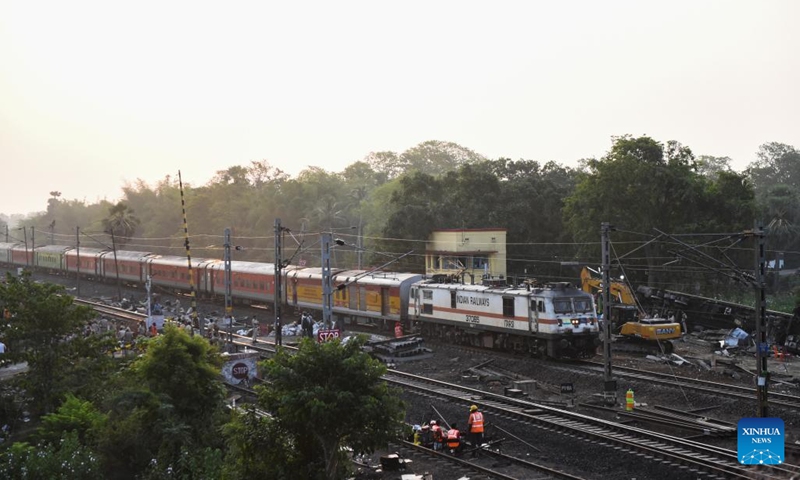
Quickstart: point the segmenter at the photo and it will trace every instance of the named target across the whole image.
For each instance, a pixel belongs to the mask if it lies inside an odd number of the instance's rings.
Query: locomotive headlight
[[[580,319],[576,318],[572,318],[574,319],[571,319],[571,322],[574,327],[578,327],[580,323]]]

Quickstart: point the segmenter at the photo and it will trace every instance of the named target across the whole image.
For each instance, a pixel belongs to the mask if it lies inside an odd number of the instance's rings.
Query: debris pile
[[[424,346],[424,338],[415,335],[411,335],[398,338],[383,340],[370,341],[365,345],[364,350],[370,353],[376,358],[385,363],[396,363],[420,360],[432,357],[432,351]]]

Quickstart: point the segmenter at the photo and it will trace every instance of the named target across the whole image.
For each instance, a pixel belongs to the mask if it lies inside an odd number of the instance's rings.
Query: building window
[[[477,270],[478,269],[482,270],[488,266],[488,259],[485,257],[473,257],[472,268]]]

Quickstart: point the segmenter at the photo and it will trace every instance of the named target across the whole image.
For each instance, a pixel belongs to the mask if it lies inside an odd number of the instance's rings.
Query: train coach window
[[[456,293],[455,291],[451,291],[450,293],[451,297],[451,308],[455,309],[457,307],[456,300]]]
[[[432,290],[423,290],[423,299],[426,300],[432,300],[433,294],[432,295]]]
[[[431,304],[423,304],[422,307],[422,313],[425,314],[433,314],[433,305]]]
[[[513,297],[503,297],[503,317],[515,317],[515,306]]]

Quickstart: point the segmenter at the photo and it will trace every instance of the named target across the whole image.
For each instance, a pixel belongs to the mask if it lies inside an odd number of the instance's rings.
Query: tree
[[[0,477],[11,479],[44,479],[87,480],[107,478],[103,476],[99,460],[96,454],[89,448],[81,444],[77,432],[64,432],[59,442],[49,443],[41,443],[35,446],[22,442],[15,443],[5,452],[0,457]]]
[[[566,245],[570,240],[566,234],[562,215],[565,199],[573,193],[579,172],[551,162],[541,165],[537,161],[500,159],[490,163],[500,182],[500,194],[493,203],[497,217],[496,226],[503,226],[508,229],[508,271],[520,274],[525,273],[543,279],[555,279],[560,272],[560,263],[553,259],[573,260],[574,249]]]
[[[384,151],[380,152],[372,152],[365,157],[363,162],[368,164],[374,171],[383,175],[386,181],[393,179],[402,175],[407,167],[397,154],[397,153],[389,151]]]
[[[706,155],[702,155],[697,158],[696,164],[697,166],[697,172],[702,175],[712,178],[718,177],[721,172],[732,172],[731,164],[732,160],[730,157],[717,157]]]
[[[19,278],[7,274],[5,283],[0,283],[0,305],[9,310],[13,321],[0,325],[0,337],[4,339],[10,349],[6,357],[13,362],[27,361],[29,369],[22,381],[33,403],[34,411],[49,413],[60,404],[62,396],[68,389],[74,366],[84,340],[80,330],[95,314],[89,307],[75,305],[71,296],[65,294],[63,286],[53,284],[33,282],[28,273]]]
[[[710,212],[700,209],[707,202],[705,197],[707,180],[696,173],[695,161],[690,149],[674,141],[663,144],[649,137],[613,137],[613,144],[607,155],[600,160],[588,160],[588,169],[573,194],[567,199],[564,211],[564,220],[575,241],[596,244],[599,239],[598,230],[601,223],[608,222],[620,229],[632,232],[615,234],[618,241],[641,242],[649,236],[655,234],[654,229],[671,232],[703,231]],[[645,246],[637,275],[632,269],[628,272],[633,281],[653,285],[660,281],[661,263],[670,256],[663,245],[650,243]],[[638,243],[633,243],[631,249],[638,247]]]
[[[240,424],[231,441],[238,446],[237,450],[247,455],[239,466],[241,472],[247,465],[257,465],[263,452],[244,449],[245,442],[254,437],[258,444],[284,450],[271,452],[278,458],[282,455],[298,467],[287,476],[281,463],[259,464],[265,470],[256,473],[263,478],[332,479],[343,478],[349,467],[343,447],[349,447],[356,453],[370,452],[399,435],[404,415],[404,405],[381,379],[386,370],[385,366],[362,351],[364,338],[356,338],[343,344],[337,341],[318,344],[306,339],[301,344],[298,352],[294,356],[281,349],[275,357],[262,364],[269,383],[259,387],[259,406],[275,415],[272,421],[256,421],[252,418]]]
[[[218,432],[226,416],[223,404],[224,389],[218,377],[221,360],[217,351],[201,336],[190,336],[181,329],[168,326],[163,334],[149,341],[146,353],[134,361],[120,381],[122,387],[103,405],[103,410],[109,412],[107,423],[101,434],[98,449],[105,457],[107,471],[119,470],[138,475],[146,472],[155,479],[170,469],[180,478],[216,478],[210,474],[216,467],[204,461],[202,457],[215,456],[222,445]]]
[[[401,163],[405,165],[406,171],[416,171],[425,172],[432,175],[441,175],[447,172],[457,170],[460,166],[487,160],[483,156],[467,148],[452,142],[446,142],[434,140],[430,140],[421,143],[403,152],[401,156]]]
[[[262,160],[260,161],[251,161],[250,165],[247,169],[247,178],[251,185],[258,188],[273,183],[281,183],[287,181],[290,177],[280,169],[271,165],[267,160]]]
[[[428,238],[433,229],[442,228],[442,219],[449,213],[442,207],[445,193],[443,184],[440,179],[422,172],[414,172],[397,179],[398,188],[390,192],[390,198],[385,207],[385,217],[381,234],[386,240],[376,242],[377,248],[397,254],[411,250],[424,252],[424,244],[408,243],[411,241]],[[424,261],[422,256],[412,256],[398,262],[395,266],[398,270],[424,271]]]
[[[195,434],[208,433],[209,419],[221,410],[225,392],[219,377],[222,360],[217,350],[211,346],[202,336],[189,336],[181,329],[169,326],[163,334],[150,341],[146,354],[135,362],[132,368],[153,392],[162,397],[171,404],[177,417],[196,429]]]
[[[42,423],[37,432],[37,437],[45,443],[56,444],[64,432],[74,432],[82,445],[96,446],[96,435],[106,420],[106,416],[98,411],[91,402],[79,399],[72,394],[68,394],[64,402],[57,411],[42,417]]]
[[[757,160],[749,165],[747,169],[753,183],[757,196],[761,197],[765,196],[772,185],[781,184],[787,185],[796,190],[800,189],[800,152],[793,146],[776,142],[770,142],[760,146],[757,154]]]
[[[105,232],[116,235],[116,241],[120,246],[124,246],[130,239],[136,231],[141,222],[134,214],[134,211],[129,206],[122,202],[121,201],[109,208],[109,212],[108,217],[104,218],[102,222]]]
[[[796,235],[800,221],[800,165],[800,152],[792,146],[776,142],[771,142],[761,145],[757,154],[758,160],[750,164],[746,171],[749,175],[755,189],[759,213],[766,221],[771,249],[792,250],[800,248],[800,242]]]
[[[485,157],[467,148],[452,142],[446,142],[434,140],[428,140],[408,149],[399,155],[392,151],[372,152],[363,160],[376,171],[386,176],[387,181],[415,171],[435,175],[441,175],[447,172],[457,170],[460,166],[470,163],[485,161]]]
[[[55,212],[56,207],[59,202],[59,199],[62,195],[60,191],[51,191],[49,193],[51,197],[47,202],[48,203],[47,210],[47,215],[53,216]]]
[[[284,431],[279,423],[271,417],[257,414],[253,408],[242,413],[234,411],[232,420],[223,428],[223,433],[227,440],[227,449],[225,461],[225,478],[232,480],[244,480],[256,478],[303,479],[308,469],[304,456],[293,445],[293,439],[289,432]]]

